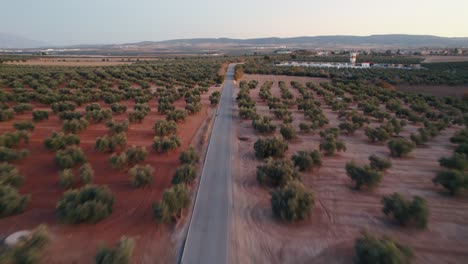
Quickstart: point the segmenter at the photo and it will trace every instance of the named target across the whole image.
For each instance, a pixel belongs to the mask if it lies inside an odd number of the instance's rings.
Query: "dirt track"
[[[388,150],[385,145],[371,144],[361,129],[352,136],[339,135],[345,141],[348,150],[333,157],[324,157],[322,166],[319,170],[302,174],[303,183],[315,192],[315,206],[310,219],[296,224],[281,223],[273,219],[270,204],[268,190],[259,186],[255,177],[256,166],[262,163],[254,158],[253,145],[259,136],[251,127],[251,121],[239,120],[236,110],[234,116],[234,137],[248,138],[248,142],[234,139],[233,180],[233,199],[234,203],[231,248],[231,263],[353,263],[354,249],[354,239],[364,227],[374,233],[387,234],[408,245],[415,251],[415,263],[465,263],[468,258],[468,197],[467,193],[455,198],[446,196],[440,188],[433,185],[431,181],[439,167],[437,161],[442,156],[448,156],[453,152],[453,147],[448,140],[455,130],[451,127],[429,142],[428,146],[416,148],[406,159],[392,159],[393,166],[385,173],[383,182],[374,190],[357,192],[352,189],[352,185],[344,170],[345,163],[353,159],[360,163],[368,163],[367,157],[373,153],[388,156]],[[398,191],[405,195],[419,195],[427,199],[431,212],[428,228],[424,230],[399,227],[382,213],[381,196]],[[272,90],[273,95],[279,96],[278,76],[255,76],[245,75],[244,80],[255,79],[259,81],[258,87],[250,92],[251,97],[257,101],[257,111],[265,116],[269,113],[268,108],[258,97],[259,87],[267,80],[275,80]],[[297,133],[299,138],[289,143],[288,158],[298,150],[318,149],[320,139],[318,133],[314,135]],[[330,121],[330,125],[335,127],[339,124],[336,114],[322,101],[323,111]],[[304,120],[303,114],[292,108],[294,119],[293,125],[298,129],[298,123]],[[406,137],[417,128],[410,125],[405,127],[401,135]],[[305,85],[305,78],[296,78]],[[285,81],[289,86],[289,80],[295,77],[288,77]],[[290,89],[297,96],[297,90]]]
[[[64,225],[58,224],[55,215],[55,207],[64,190],[58,184],[59,168],[54,165],[54,152],[46,150],[43,146],[43,140],[51,134],[53,130],[60,130],[62,124],[53,113],[48,120],[36,124],[36,128],[31,137],[30,144],[25,146],[30,152],[29,156],[16,164],[19,170],[25,177],[25,182],[20,189],[21,193],[31,194],[32,198],[24,213],[18,215],[0,219],[0,234],[5,235],[21,229],[31,229],[42,223],[47,224],[52,238],[44,253],[43,263],[92,263],[98,246],[102,244],[112,245],[123,235],[134,238],[136,243],[132,263],[168,263],[175,262],[177,233],[182,226],[173,227],[157,223],[152,212],[152,204],[161,198],[163,190],[170,185],[171,179],[179,163],[178,154],[190,144],[197,145],[200,138],[194,136],[203,136],[196,132],[211,113],[208,97],[214,91],[210,88],[210,92],[202,96],[203,107],[201,112],[192,116],[188,116],[186,121],[178,125],[178,132],[182,145],[177,151],[167,154],[157,154],[150,149],[154,135],[152,128],[155,122],[165,117],[157,113],[157,100],[153,99],[149,104],[153,111],[139,124],[131,124],[127,133],[128,145],[145,145],[149,152],[146,162],[155,168],[153,186],[142,189],[131,188],[127,174],[111,168],[107,160],[111,153],[100,153],[94,150],[95,138],[106,134],[108,130],[103,124],[92,124],[80,134],[81,146],[95,170],[95,183],[109,185],[115,197],[114,210],[110,217],[96,224]],[[13,121],[0,123],[0,133],[13,130],[12,125],[15,120],[31,120],[31,113],[22,115],[18,115]],[[126,118],[126,113],[114,117],[117,121]],[[133,102],[127,102],[129,109],[133,109]],[[51,109],[39,106],[35,108]],[[84,105],[79,110],[84,111]]]

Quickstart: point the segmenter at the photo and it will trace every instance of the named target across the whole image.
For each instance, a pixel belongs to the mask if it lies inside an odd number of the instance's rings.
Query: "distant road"
[[[228,69],[222,92],[217,115],[215,119],[204,166],[190,224],[186,241],[181,260],[181,264],[222,264],[228,262],[228,239],[230,211],[232,205],[231,196],[231,164],[232,110],[233,74],[235,65],[231,64]]]

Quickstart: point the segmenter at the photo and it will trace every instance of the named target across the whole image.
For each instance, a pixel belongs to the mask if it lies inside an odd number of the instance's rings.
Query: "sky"
[[[468,0],[281,0],[238,0],[234,1],[216,0],[89,0],[0,0],[0,33],[12,34],[56,45],[127,43],[145,41],[154,41],[185,38],[224,37],[235,38],[283,37],[331,35],[413,34],[434,35],[448,37],[468,37]]]

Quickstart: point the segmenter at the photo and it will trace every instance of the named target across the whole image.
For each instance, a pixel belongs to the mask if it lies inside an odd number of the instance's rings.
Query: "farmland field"
[[[240,114],[238,106],[234,114],[233,195],[234,206],[233,213],[231,262],[236,263],[353,263],[355,241],[362,229],[367,229],[374,235],[388,235],[412,249],[414,254],[414,263],[463,263],[468,257],[466,246],[468,242],[468,208],[466,204],[467,194],[463,193],[456,197],[449,196],[431,181],[440,169],[438,158],[452,155],[455,146],[449,139],[463,126],[450,124],[427,142],[418,146],[404,158],[391,158],[385,141],[400,138],[408,138],[424,126],[419,121],[407,123],[398,135],[394,135],[380,143],[372,143],[366,135],[364,127],[349,134],[341,132],[338,137],[346,146],[346,150],[328,156],[322,151],[321,166],[315,167],[310,171],[300,172],[302,184],[314,193],[315,205],[312,210],[310,218],[292,223],[279,220],[274,216],[270,202],[270,188],[260,185],[257,167],[266,163],[256,157],[254,146],[259,138],[282,138],[280,131],[282,124],[290,124],[297,132],[297,137],[287,141],[288,147],[283,159],[288,160],[299,151],[319,150],[322,140],[319,132],[334,127],[346,121],[346,116],[339,112],[361,113],[367,102],[373,101],[372,97],[379,97],[377,92],[359,97],[359,89],[340,84],[326,84],[320,79],[274,75],[246,75],[240,80],[242,89],[237,88],[238,104],[249,105],[242,100],[254,102],[256,115],[269,117],[276,128],[274,132],[264,133],[254,129],[252,118],[246,118],[244,105]],[[382,212],[381,197],[396,192],[408,197],[416,195],[426,199],[430,210],[427,228],[422,230],[414,227],[401,227]],[[360,164],[366,164],[371,154],[390,159],[393,166],[384,172],[382,182],[374,188],[356,190],[351,180],[346,174],[345,165],[352,160]],[[328,123],[321,127],[307,131],[300,129],[301,123],[309,124],[318,116],[305,116],[304,110],[298,110],[296,103],[304,100],[306,94],[318,103]],[[386,124],[365,112],[370,121],[366,126],[377,127]],[[340,106],[337,97],[365,98],[348,101]],[[292,118],[284,121],[288,114],[278,117],[281,109],[286,109]],[[379,103],[376,108],[385,111],[385,103]],[[278,81],[283,81],[286,89],[281,90]],[[241,98],[239,91],[247,91]],[[411,105],[403,102],[403,108]],[[395,115],[390,111],[390,118]]]
[[[213,80],[221,64],[216,61],[206,61],[202,59],[187,62],[147,63],[132,66],[104,68],[49,68],[13,66],[0,66],[2,111],[9,111],[19,104],[31,104],[34,111],[42,110],[48,112],[48,118],[34,122],[34,130],[29,133],[29,140],[14,146],[12,150],[27,149],[29,154],[18,161],[9,161],[24,177],[24,182],[18,189],[20,194],[31,195],[22,213],[14,214],[0,219],[0,234],[4,236],[19,230],[33,229],[41,223],[48,226],[51,241],[44,250],[43,263],[91,263],[99,247],[103,245],[114,245],[123,235],[134,239],[136,245],[132,260],[136,263],[166,263],[175,261],[177,247],[185,220],[173,226],[158,222],[153,213],[153,204],[161,199],[164,191],[170,187],[173,176],[180,165],[179,154],[191,145],[199,152],[205,147],[206,135],[213,113],[209,97],[216,89]],[[94,171],[94,184],[98,186],[108,186],[115,197],[114,205],[110,216],[96,223],[69,224],[58,220],[56,206],[66,189],[59,182],[61,170],[54,160],[57,151],[47,149],[44,143],[53,133],[63,131],[69,135],[79,136],[79,146]],[[146,159],[137,163],[142,165],[149,164],[154,168],[152,184],[143,188],[136,188],[131,184],[128,171],[131,166],[121,169],[113,168],[108,159],[114,151],[98,151],[96,147],[97,138],[110,135],[107,121],[112,119],[116,124],[127,122],[130,118],[124,146],[115,150],[118,154],[133,146],[144,147],[148,153]],[[179,141],[175,148],[162,151],[153,151],[154,126],[160,120],[166,120],[173,107],[184,112],[185,119],[177,119],[177,132],[173,134]],[[0,134],[15,131],[14,124],[23,121],[33,121],[32,111],[15,112],[11,119],[0,122]],[[69,132],[63,128],[67,113],[72,119],[75,112],[89,123],[83,131]],[[69,102],[73,106],[71,111],[51,111],[51,105]],[[90,105],[105,116],[103,120],[93,118]],[[143,118],[131,121],[130,114],[141,111]],[[75,180],[70,188],[78,188],[83,185]],[[118,104],[122,111],[109,111]],[[105,110],[112,114],[107,116]]]

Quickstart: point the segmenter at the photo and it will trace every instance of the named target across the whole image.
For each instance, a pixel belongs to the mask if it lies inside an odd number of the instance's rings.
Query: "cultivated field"
[[[433,56],[426,56],[424,60],[425,63],[442,62],[459,62],[468,61],[468,56],[441,56],[435,55]]]
[[[46,66],[95,66],[93,67],[104,66],[127,65],[141,60],[145,60],[144,58],[126,57],[87,57],[83,58],[79,57],[55,57],[51,58],[40,58],[30,59],[18,61],[9,61],[5,64],[18,65]]]
[[[272,96],[282,98],[278,81],[283,80],[295,99],[302,97],[299,91],[291,87],[290,81],[296,81],[306,87],[306,82],[313,82],[317,88],[322,79],[265,75],[244,75],[243,81],[257,80],[258,84],[255,89],[250,89],[250,96],[256,104],[256,113],[262,116],[270,116],[277,127],[276,132],[263,134],[255,131],[252,127],[252,121],[240,118],[238,109],[234,114],[233,194],[234,205],[231,235],[231,262],[236,263],[353,263],[355,241],[362,229],[367,229],[374,235],[386,234],[412,249],[414,254],[414,263],[464,263],[468,257],[468,217],[467,194],[463,193],[456,197],[448,196],[442,187],[433,185],[432,180],[441,168],[437,162],[440,157],[449,156],[453,153],[454,145],[450,143],[449,138],[462,127],[456,125],[447,127],[425,144],[416,147],[406,158],[391,158],[392,167],[385,172],[381,183],[373,189],[355,190],[351,179],[346,175],[345,164],[353,159],[359,164],[368,163],[368,157],[372,154],[387,158],[391,157],[386,143],[371,143],[361,127],[352,136],[341,132],[338,138],[346,144],[346,151],[330,156],[322,156],[322,166],[309,172],[301,172],[303,184],[315,193],[315,204],[310,218],[296,223],[287,223],[276,219],[272,212],[269,192],[273,189],[260,185],[256,178],[256,167],[264,163],[255,157],[254,144],[259,138],[276,136],[280,137],[279,128],[283,122],[275,117],[265,101],[259,97],[259,88],[267,81],[273,81],[270,91]],[[383,213],[381,201],[382,196],[397,192],[406,196],[418,195],[427,200],[430,212],[427,228],[401,227]],[[289,146],[284,159],[288,159],[299,150],[318,150],[321,139],[318,132],[330,127],[337,127],[343,120],[325,101],[323,96],[317,94],[317,90],[311,90],[315,100],[320,101],[320,107],[330,124],[310,132],[300,132],[299,123],[311,121],[294,104],[287,108],[292,114],[293,120],[291,124],[297,132],[297,138],[288,141]],[[409,138],[410,134],[415,132],[423,125],[410,122],[402,130],[399,136]],[[371,117],[370,127],[376,127],[380,124],[376,119]],[[361,112],[353,102],[349,108]],[[239,92],[238,88],[234,96]]]
[[[213,112],[209,97],[216,89],[212,80],[221,65],[214,61],[192,61],[179,64],[160,64],[156,66],[149,64],[128,68],[95,68],[85,72],[66,67],[62,82],[46,84],[55,73],[42,68],[35,68],[44,75],[32,83],[27,73],[0,77],[3,115],[16,107],[20,101],[30,103],[34,112],[40,110],[47,111],[49,118],[34,122],[34,130],[29,133],[29,142],[17,144],[9,149],[16,151],[26,149],[30,154],[19,160],[8,160],[24,177],[24,183],[18,188],[18,192],[31,197],[22,211],[0,217],[0,238],[20,230],[33,229],[40,224],[47,224],[50,241],[43,250],[42,259],[43,263],[92,263],[99,247],[105,245],[113,246],[123,235],[134,240],[132,263],[170,263],[176,261],[176,251],[181,239],[186,214],[190,201],[168,219],[158,220],[153,209],[153,204],[161,200],[164,192],[173,186],[173,177],[181,165],[179,155],[191,145],[200,153],[205,147],[209,125],[212,120]],[[68,135],[78,135],[78,144],[94,171],[93,185],[109,187],[115,199],[111,214],[107,218],[96,221],[82,221],[75,224],[59,221],[56,206],[67,189],[84,186],[76,180],[66,189],[59,181],[62,170],[54,161],[57,151],[47,149],[44,142],[54,132],[63,130]],[[129,170],[134,164],[126,164],[122,169],[114,168],[108,160],[113,152],[120,154],[134,145],[147,149],[147,157],[135,162],[140,165],[150,164],[154,169],[152,184],[139,188],[131,185]],[[116,123],[130,121],[123,146],[110,150],[99,151],[96,147],[97,139],[111,134],[106,122],[112,119]],[[153,151],[155,137],[160,135],[153,130],[157,121],[169,119],[172,107],[184,112],[184,118],[176,117],[176,133],[160,132],[171,137],[171,143]],[[0,122],[0,135],[15,131],[14,123],[33,120],[31,110],[14,113],[11,119]],[[51,106],[41,95],[48,94],[60,103],[76,100],[82,104],[70,111],[51,111]],[[62,127],[67,120],[88,120],[88,124],[83,130],[71,132]],[[90,106],[104,116],[98,120],[92,118]],[[129,110],[110,111],[110,106],[116,105]],[[191,187],[193,179],[181,180]],[[172,141],[173,136],[177,138],[178,144]],[[73,172],[77,174],[77,167],[73,166]],[[2,161],[9,159],[1,154]],[[198,166],[194,164],[195,169],[198,175]],[[23,68],[12,68],[14,72]],[[55,76],[55,81],[62,78]]]
[[[464,85],[458,85],[454,86],[446,85],[407,85],[401,84],[403,85],[396,85],[396,89],[400,91],[412,93],[417,93],[437,96],[439,97],[448,96],[452,96],[460,98],[468,93],[468,86]]]

